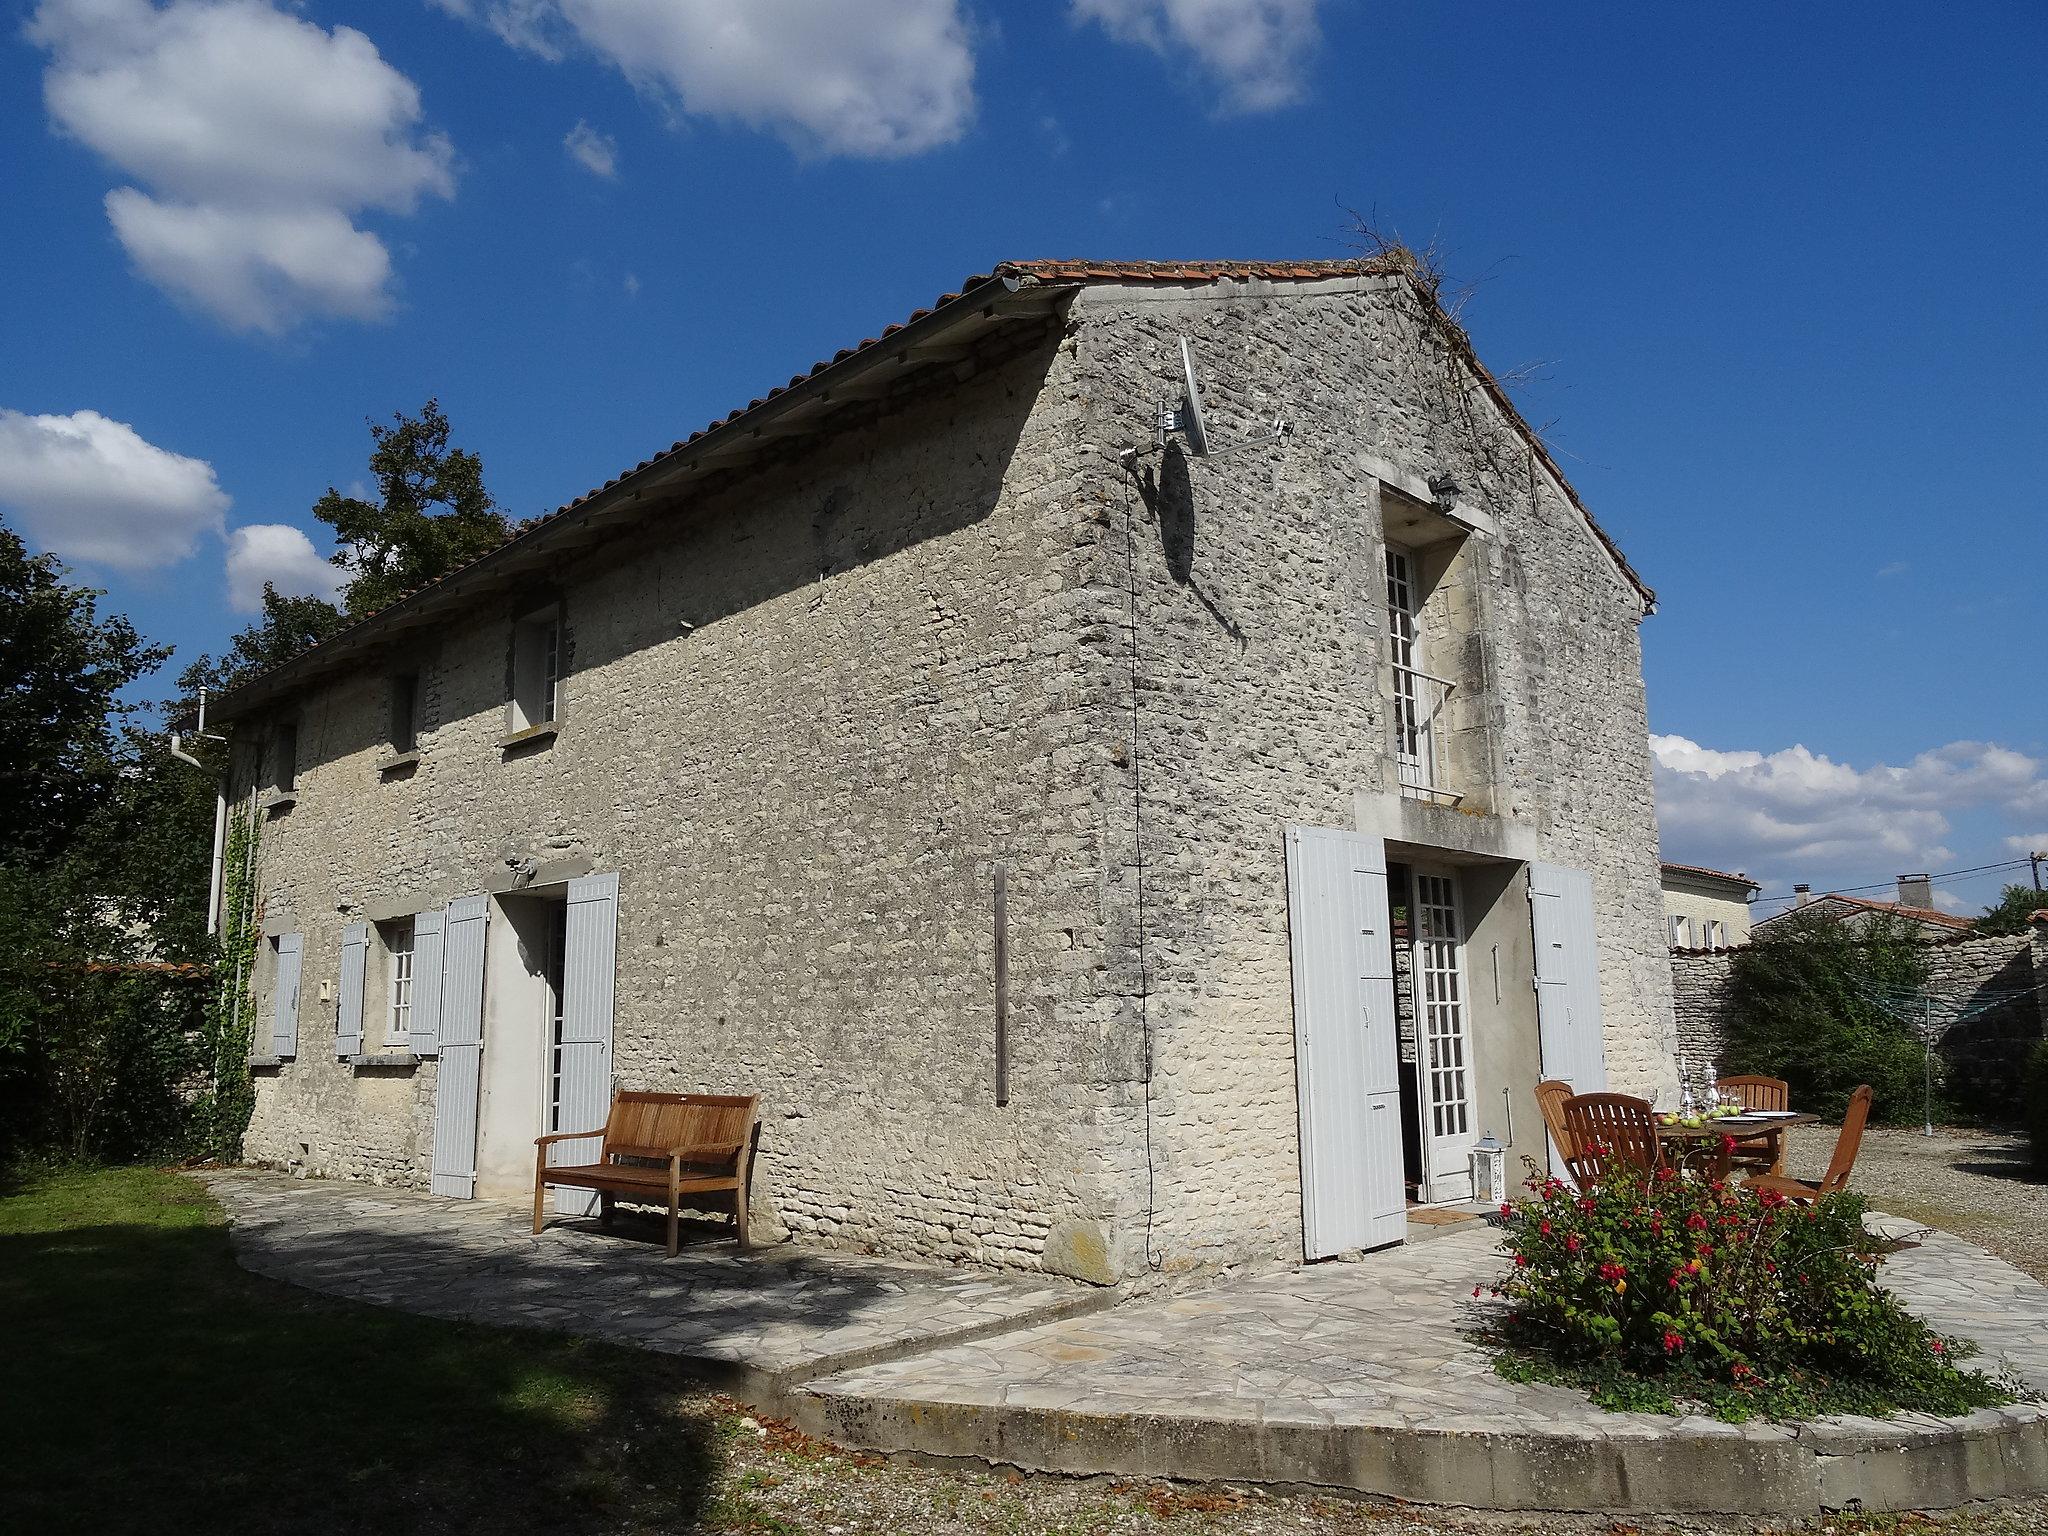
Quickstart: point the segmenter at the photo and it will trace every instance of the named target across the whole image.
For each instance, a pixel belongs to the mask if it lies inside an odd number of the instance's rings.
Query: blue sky
[[[228,577],[309,579],[310,503],[364,476],[365,421],[439,397],[514,516],[547,510],[1005,256],[1336,256],[1347,204],[1416,240],[1440,239],[1454,273],[1480,281],[1466,318],[1495,369],[1544,364],[1519,392],[1584,497],[1661,595],[1644,635],[1667,856],[1751,871],[1771,893],[1993,863],[2048,843],[2048,710],[2038,662],[2048,561],[2038,470],[2048,443],[2039,360],[2047,355],[2048,11],[2036,4],[1917,7],[1387,5],[1354,0],[838,0],[306,0],[0,0],[0,502],[12,523],[104,585],[147,632],[195,652],[238,627]],[[1947,899],[1974,910],[2004,877],[1953,882]]]

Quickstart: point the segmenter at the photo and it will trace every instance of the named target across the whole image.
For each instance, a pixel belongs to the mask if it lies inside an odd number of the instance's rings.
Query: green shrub
[[[1726,1058],[1718,1064],[1723,1071],[1762,1073],[1787,1080],[1795,1106],[1831,1119],[1839,1118],[1854,1087],[1867,1082],[1873,1089],[1873,1116],[1881,1121],[1918,1122],[1924,1100],[1925,1049],[1920,1038],[1898,1011],[1927,980],[1923,951],[1910,925],[1891,917],[1875,916],[1855,923],[1814,916],[1774,923],[1735,956],[1731,964]],[[1941,1062],[1935,1058],[1935,1093],[1941,1090]]]
[[[1670,1410],[1697,1401],[1724,1418],[1804,1416],[1816,1412],[1882,1413],[1902,1409],[1954,1414],[2010,1399],[2002,1384],[1955,1364],[1969,1349],[1928,1329],[1875,1280],[1884,1245],[1864,1229],[1862,1197],[1844,1193],[1804,1206],[1777,1195],[1664,1170],[1651,1179],[1620,1169],[1585,1196],[1551,1179],[1531,1180],[1532,1199],[1502,1207],[1511,1268],[1495,1290],[1510,1303],[1504,1375],[1561,1381],[1589,1388],[1603,1407]]]
[[[2048,1040],[2043,1040],[2034,1047],[2026,1062],[2023,1110],[2036,1168],[2048,1174]]]

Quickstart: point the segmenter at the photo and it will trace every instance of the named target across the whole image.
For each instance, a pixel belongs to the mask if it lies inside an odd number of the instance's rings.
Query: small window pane
[[[387,1043],[394,1046],[409,1044],[414,975],[414,924],[409,920],[386,926],[383,931],[386,945],[388,970]]]

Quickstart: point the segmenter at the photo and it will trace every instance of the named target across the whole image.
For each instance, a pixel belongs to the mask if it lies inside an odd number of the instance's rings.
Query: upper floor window
[[[268,787],[277,794],[286,795],[296,793],[299,751],[298,730],[296,723],[284,722],[274,726],[269,735]]]
[[[559,609],[552,605],[518,620],[513,632],[511,728],[517,732],[555,723],[558,717],[562,651],[561,627]]]
[[[1686,916],[1672,915],[1667,918],[1670,946],[1677,948],[1688,948],[1692,945],[1690,921]]]
[[[1412,553],[1389,545],[1386,551],[1386,593],[1388,656],[1392,674],[1392,718],[1395,748],[1402,791],[1432,799],[1457,800],[1440,786],[1435,724],[1451,685],[1426,670],[1421,617],[1423,593]]]
[[[1720,920],[1708,919],[1703,922],[1702,946],[1707,948],[1716,949],[1727,947],[1727,934],[1725,924]]]
[[[418,748],[418,712],[419,680],[417,672],[393,675],[390,680],[390,740],[393,752],[401,755],[415,752]]]

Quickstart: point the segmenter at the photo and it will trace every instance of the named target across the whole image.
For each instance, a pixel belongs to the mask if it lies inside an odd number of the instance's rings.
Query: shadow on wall
[[[1204,590],[1194,575],[1197,553],[1197,520],[1196,497],[1187,454],[1178,440],[1167,443],[1156,470],[1147,464],[1137,475],[1140,494],[1148,513],[1157,521],[1166,567],[1174,582],[1187,588],[1200,602],[1212,618],[1242,650],[1247,643],[1247,636],[1238,622]]]
[[[450,628],[490,621],[494,603],[503,622],[561,597],[569,715],[577,708],[574,677],[676,637],[678,618],[700,632],[824,581],[986,521],[999,505],[1011,465],[1058,351],[1056,327],[1039,342],[946,393],[915,399],[877,419],[844,429],[789,464],[749,474],[725,487],[684,495],[589,554],[567,556],[549,576],[495,598]],[[329,711],[301,744],[302,766],[376,748],[383,743],[384,716],[373,711]],[[636,624],[615,607],[599,616],[578,602],[582,589],[627,566],[641,568],[661,592]],[[438,717],[445,721],[497,707],[501,696],[443,698]],[[749,639],[764,654],[785,639],[775,627]]]

